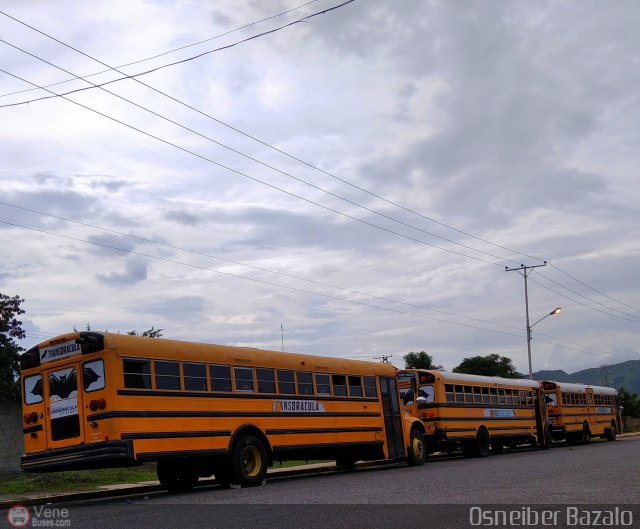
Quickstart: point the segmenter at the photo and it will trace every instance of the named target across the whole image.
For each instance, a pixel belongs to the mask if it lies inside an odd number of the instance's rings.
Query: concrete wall
[[[20,470],[20,458],[24,451],[22,428],[22,411],[20,402],[0,402],[0,473],[16,472]]]

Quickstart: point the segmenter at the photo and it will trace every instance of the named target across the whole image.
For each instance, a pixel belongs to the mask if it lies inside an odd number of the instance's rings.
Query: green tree
[[[414,352],[410,352],[403,356],[403,361],[404,359],[406,369],[425,369],[440,370],[444,368],[440,365],[434,365],[432,356],[424,351],[420,351],[419,353]]]
[[[510,358],[496,354],[491,354],[486,356],[478,356],[468,357],[463,360],[460,365],[453,369],[453,372],[458,373],[472,374],[488,376],[498,376],[508,378],[517,378],[522,376],[516,370]]]
[[[19,373],[19,353],[24,350],[15,341],[25,338],[25,332],[22,328],[22,322],[17,319],[25,311],[19,306],[25,301],[17,296],[13,297],[0,293],[0,401],[20,400],[20,386],[17,380]]]
[[[621,413],[625,431],[627,431],[627,418],[640,418],[640,402],[636,393],[631,393],[623,387],[620,387],[618,391],[620,405],[622,409]]]
[[[129,335],[136,336],[140,336],[154,338],[158,338],[162,337],[162,331],[165,329],[155,329],[153,325],[151,328],[141,333],[139,333],[135,330],[133,330],[126,333]]]

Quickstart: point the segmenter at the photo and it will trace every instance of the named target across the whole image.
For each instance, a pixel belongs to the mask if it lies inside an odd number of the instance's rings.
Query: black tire
[[[495,441],[491,443],[491,451],[495,454],[502,454],[504,451],[504,443]]]
[[[466,442],[462,446],[464,457],[487,457],[490,452],[490,440],[488,431],[482,426],[478,431],[475,440]]]
[[[483,427],[478,430],[475,443],[476,445],[476,455],[479,457],[487,457],[490,452],[490,440],[488,431]]]
[[[615,441],[617,436],[617,428],[615,422],[611,422],[611,427],[607,433],[606,438],[609,441]]]
[[[336,469],[340,471],[348,472],[352,472],[356,470],[356,460],[352,457],[340,457],[336,459]]]
[[[581,437],[581,443],[584,444],[588,444],[591,440],[591,433],[588,425],[585,421],[585,423],[583,423],[583,429]]]
[[[543,438],[542,448],[547,449],[551,448],[552,443],[552,439],[551,426],[548,422],[544,427]]]
[[[192,465],[187,461],[180,462],[172,460],[164,460],[160,459],[157,464],[157,473],[161,486],[171,492],[184,491],[190,490],[197,484],[199,477]]]
[[[422,433],[417,428],[412,428],[410,434],[410,443],[408,449],[408,456],[407,461],[410,466],[423,466],[427,459],[427,447]]]
[[[239,438],[232,449],[230,465],[231,469],[231,481],[242,486],[254,486],[261,485],[266,475],[268,463],[267,452],[262,442],[254,436],[250,435],[246,435]]]

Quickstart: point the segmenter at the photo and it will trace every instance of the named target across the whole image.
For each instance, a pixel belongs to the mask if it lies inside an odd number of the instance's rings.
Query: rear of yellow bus
[[[21,463],[23,471],[43,471],[130,465],[135,463],[131,444],[125,441],[111,440],[108,432],[101,431],[96,423],[86,422],[86,415],[107,408],[115,399],[113,384],[108,385],[109,355],[105,348],[105,338],[102,334],[90,332],[74,332],[45,341],[21,355],[21,372],[24,441],[25,451]]]

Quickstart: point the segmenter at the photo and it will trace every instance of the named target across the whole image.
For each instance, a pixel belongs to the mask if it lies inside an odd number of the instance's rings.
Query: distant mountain
[[[640,360],[631,360],[620,363],[607,366],[608,375],[607,373],[608,382],[606,385],[617,389],[623,387],[632,393],[636,393],[640,394]],[[602,385],[605,383],[604,374],[601,368],[590,368],[569,374],[562,370],[542,370],[533,374],[533,378],[537,380],[550,380],[560,382],[571,382],[592,385]]]

